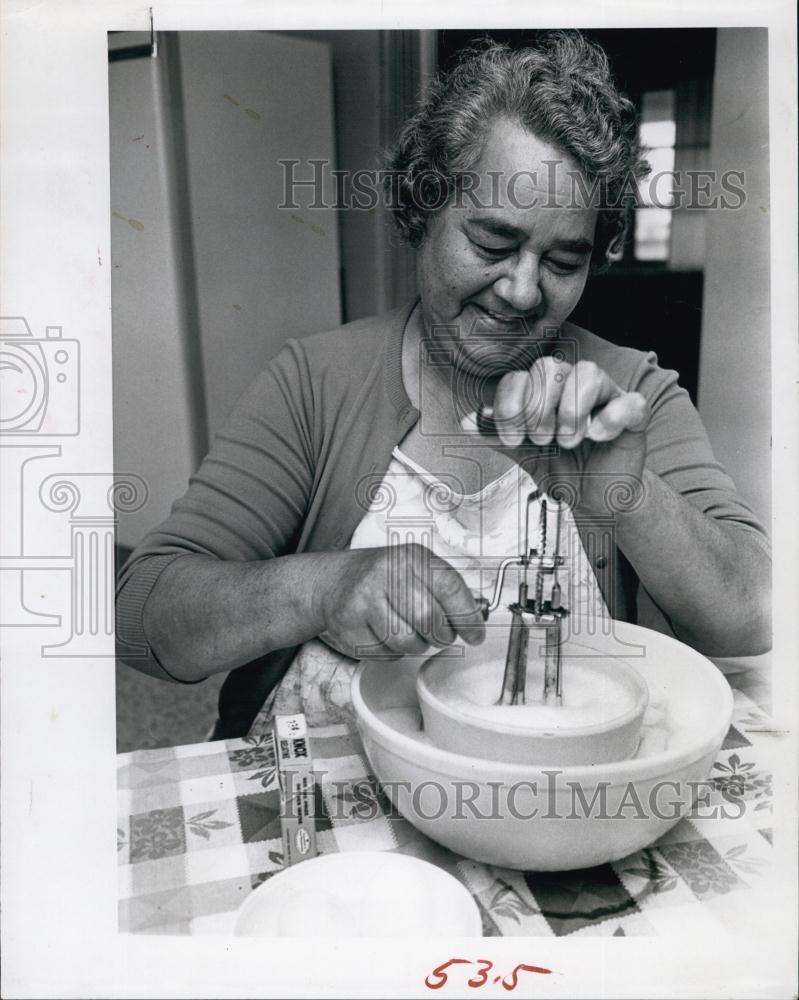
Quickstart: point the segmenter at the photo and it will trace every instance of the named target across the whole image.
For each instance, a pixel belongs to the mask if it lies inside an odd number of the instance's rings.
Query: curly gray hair
[[[387,183],[392,189],[389,202],[394,220],[403,238],[414,248],[423,242],[429,216],[447,204],[459,186],[459,176],[474,168],[481,155],[488,126],[500,115],[514,120],[541,139],[552,143],[574,158],[590,182],[598,181],[602,184],[592,268],[601,269],[621,247],[630,223],[637,179],[646,176],[650,168],[642,154],[634,105],[616,89],[605,52],[577,31],[548,32],[534,48],[514,49],[487,39],[464,51],[454,69],[436,79],[428,95],[402,128],[387,158]]]

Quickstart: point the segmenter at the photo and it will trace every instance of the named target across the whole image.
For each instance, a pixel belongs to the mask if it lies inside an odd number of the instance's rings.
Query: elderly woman
[[[396,658],[456,642],[480,643],[485,629],[477,597],[490,589],[498,561],[520,551],[525,500],[533,489],[569,498],[563,530],[569,540],[572,628],[586,615],[635,620],[637,589],[643,586],[679,638],[708,655],[755,654],[768,647],[769,554],[764,531],[715,459],[697,413],[674,373],[659,368],[653,355],[615,346],[568,322],[591,269],[606,266],[624,239],[630,209],[624,197],[645,173],[632,105],[615,90],[603,52],[576,33],[551,34],[539,48],[516,51],[492,43],[470,52],[433,90],[400,134],[391,165],[394,218],[417,253],[419,298],[388,314],[289,343],[248,390],[168,520],[145,538],[121,572],[117,628],[131,664],[166,679],[192,683],[218,671],[231,671],[221,691],[216,738],[245,734],[259,711],[305,711],[314,723],[346,718],[349,679],[357,657]]]

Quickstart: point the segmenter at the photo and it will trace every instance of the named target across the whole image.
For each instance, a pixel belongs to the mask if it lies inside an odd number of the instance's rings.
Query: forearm
[[[636,510],[615,512],[617,543],[636,571],[642,584],[670,620],[677,636],[701,652],[711,656],[753,655],[770,649],[771,635],[769,600],[771,565],[766,546],[757,535],[732,523],[717,520],[701,512],[648,469],[643,476],[644,500]]]
[[[155,655],[166,671],[178,680],[197,681],[217,672],[228,671],[277,649],[299,645],[324,630],[312,603],[309,583],[323,571],[323,563],[336,554],[302,554],[255,562],[225,561],[199,555],[182,556],[168,565],[159,578],[144,608],[143,625],[147,639]]]

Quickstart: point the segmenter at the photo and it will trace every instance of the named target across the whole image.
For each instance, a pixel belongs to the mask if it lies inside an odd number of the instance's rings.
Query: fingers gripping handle
[[[490,602],[484,596],[474,593],[473,596],[475,601],[478,606],[479,611],[484,621],[487,621],[490,613]]]

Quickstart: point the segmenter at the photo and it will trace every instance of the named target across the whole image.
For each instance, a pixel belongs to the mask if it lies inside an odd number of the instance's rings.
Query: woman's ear
[[[609,227],[610,231],[603,261],[599,259],[596,263],[598,268],[602,269],[622,259],[624,255],[625,243],[629,228],[629,218],[627,213],[620,213],[613,226]]]

